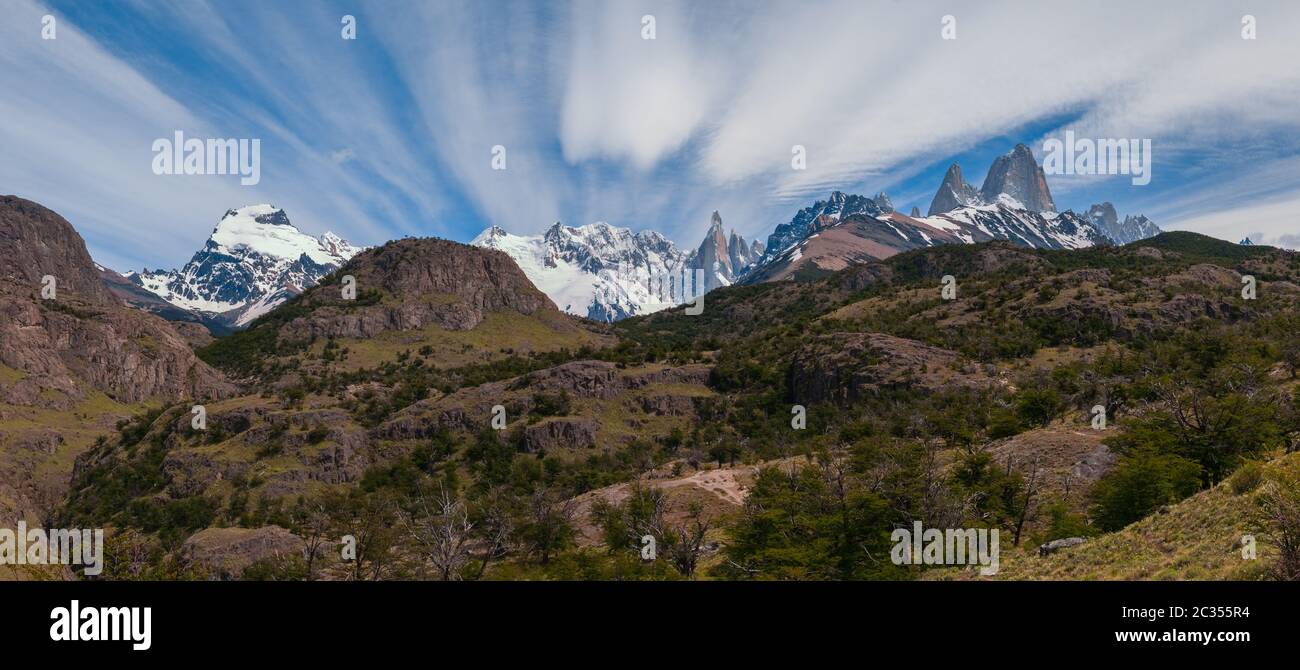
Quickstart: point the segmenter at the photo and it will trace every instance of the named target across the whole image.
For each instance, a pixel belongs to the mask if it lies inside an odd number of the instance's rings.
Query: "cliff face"
[[[131,404],[151,399],[171,401],[187,398],[226,397],[235,391],[221,374],[197,359],[186,341],[171,324],[158,317],[128,308],[105,288],[81,238],[65,219],[40,205],[10,195],[0,199],[0,317],[0,363],[16,372],[14,381],[0,385],[0,402],[64,409],[83,399],[89,389],[100,391],[116,401]],[[42,277],[56,278],[54,299],[41,297]]]
[[[55,276],[57,292],[73,294],[83,301],[99,305],[115,305],[120,303],[103,285],[81,237],[63,217],[36,203],[13,196],[0,196],[0,280],[38,290],[45,275]]]

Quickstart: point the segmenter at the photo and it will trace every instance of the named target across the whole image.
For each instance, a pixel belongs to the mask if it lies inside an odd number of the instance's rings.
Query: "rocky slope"
[[[11,196],[0,198],[0,357],[0,518],[26,517],[35,520],[50,498],[66,490],[72,459],[115,422],[143,404],[191,399],[202,401],[230,396],[236,389],[222,375],[195,357],[188,342],[167,320],[127,307],[100,282],[100,272],[91,261],[81,238],[65,219],[38,204]],[[56,292],[50,300],[41,295],[42,277],[54,276]]]

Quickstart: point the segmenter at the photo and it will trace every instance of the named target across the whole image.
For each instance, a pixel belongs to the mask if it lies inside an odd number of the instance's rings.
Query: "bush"
[[[1030,425],[1045,426],[1053,419],[1060,410],[1061,402],[1058,392],[1052,388],[1043,388],[1041,389],[1028,389],[1022,392],[1017,399],[1017,413],[1024,422]]]
[[[1259,462],[1250,461],[1239,468],[1229,479],[1229,484],[1234,494],[1241,495],[1254,490],[1262,483],[1264,478],[1263,467]]]

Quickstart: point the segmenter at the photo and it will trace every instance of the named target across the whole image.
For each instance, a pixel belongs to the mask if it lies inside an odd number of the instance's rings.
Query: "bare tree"
[[[418,495],[414,501],[414,511],[401,516],[407,534],[419,546],[441,581],[459,580],[465,567],[472,558],[471,545],[475,524],[470,519],[466,504],[444,485],[440,484],[437,492],[427,495]]]
[[[1040,479],[1040,473],[1039,458],[1035,456],[1025,481],[1023,502],[1020,506],[1016,516],[1016,524],[1013,545],[1018,546],[1020,542],[1025,523],[1030,515],[1030,511],[1034,506],[1034,500],[1038,493],[1041,484]],[[1010,466],[1007,471],[1010,472]]]
[[[691,577],[695,574],[700,557],[704,554],[705,539],[711,527],[711,520],[704,515],[702,505],[698,502],[693,502],[690,506],[688,515],[684,522],[673,526],[665,539],[666,552],[671,563],[683,576]]]

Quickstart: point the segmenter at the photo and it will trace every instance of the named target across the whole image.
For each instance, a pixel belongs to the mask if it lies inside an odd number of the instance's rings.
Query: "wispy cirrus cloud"
[[[1173,0],[1137,4],[1110,0],[1087,3],[814,0],[809,2],[622,0],[557,3],[521,0],[267,3],[238,1],[101,5],[52,0],[53,11],[32,0],[0,0],[9,20],[1,23],[0,178],[6,190],[40,200],[72,218],[102,259],[123,266],[183,262],[224,209],[256,201],[274,201],[312,233],[331,228],[367,244],[406,234],[435,234],[465,241],[490,223],[534,233],[558,219],[575,225],[601,219],[636,229],[654,228],[689,246],[698,241],[714,208],[746,236],[763,236],[805,202],[836,188],[859,191],[892,190],[896,204],[926,206],[948,161],[960,156],[970,179],[1018,140],[1036,146],[1067,129],[1098,137],[1149,137],[1155,141],[1154,183],[1139,189],[1122,177],[1048,177],[1060,205],[1078,207],[1109,198],[1125,213],[1147,212],[1163,225],[1222,228],[1235,212],[1300,194],[1284,165],[1300,156],[1300,71],[1296,70],[1300,6],[1281,0],[1216,3],[1212,10],[1192,12]],[[191,135],[263,138],[263,182],[241,188],[233,178],[156,177],[149,170],[149,143],[179,127]],[[1293,222],[1265,219],[1285,210],[1263,207],[1251,230],[1281,237]],[[61,18],[58,43],[39,40],[39,17],[50,10]],[[340,17],[357,16],[358,40],[340,40]],[[1240,39],[1240,16],[1257,16],[1258,40]],[[807,147],[807,170],[790,169],[791,146]],[[956,17],[957,40],[940,39],[942,16]],[[506,148],[508,170],[491,170],[492,148]],[[654,16],[655,40],[642,37],[644,15]]]

